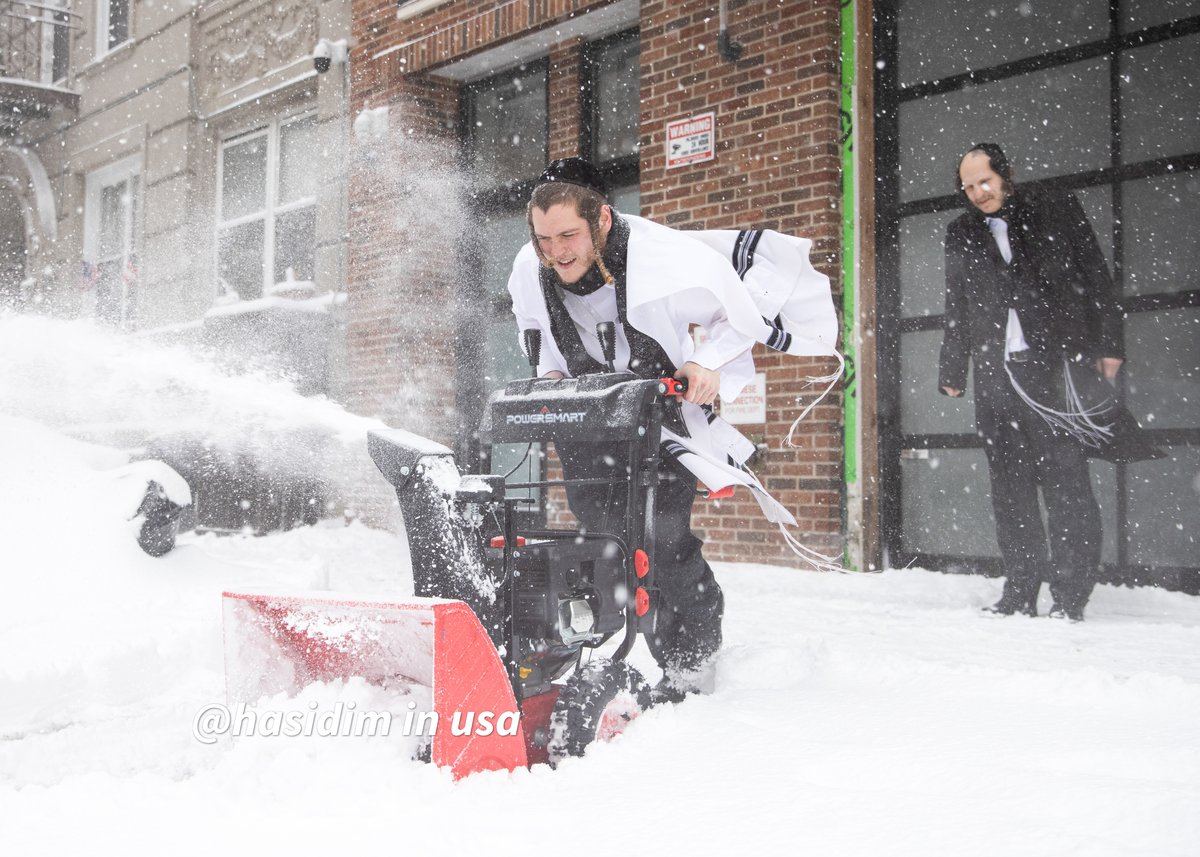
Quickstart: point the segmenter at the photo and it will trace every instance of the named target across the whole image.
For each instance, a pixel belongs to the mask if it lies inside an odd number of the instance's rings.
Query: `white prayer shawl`
[[[732,402],[754,378],[754,364],[749,348],[753,340],[797,356],[834,356],[840,363],[836,374],[815,380],[834,384],[841,373],[841,358],[836,349],[837,321],[828,278],[814,270],[808,259],[811,241],[766,231],[759,233],[751,260],[744,252],[737,268],[733,256],[741,233],[730,230],[702,232],[678,231],[635,216],[621,215],[630,225],[627,264],[626,310],[630,324],[658,342],[676,367],[688,362],[696,348],[688,325],[705,323],[703,313],[715,306],[722,310],[730,325],[747,339],[747,350],[720,367],[722,401]],[[703,409],[684,402],[683,417],[691,438],[684,438],[664,429],[664,441],[676,441],[679,460],[713,492],[734,484],[749,487],[768,519],[780,525],[797,523],[789,511],[773,498],[753,474],[729,462],[729,458],[740,464],[754,452],[754,445],[729,424],[719,418],[710,423]],[[516,257],[508,285],[519,330],[538,328],[542,333],[542,358],[538,374],[568,366],[553,337],[539,279],[540,263],[531,244],[526,244]],[[782,337],[775,320],[789,336]]]
[[[814,269],[809,258],[812,242],[808,239],[783,234],[768,230],[707,230],[687,233],[720,253],[735,270],[765,323],[778,321],[791,339],[784,351],[795,356],[828,356],[840,358],[835,348],[838,332],[838,323],[832,300],[829,278]],[[770,333],[760,341],[770,345]]]

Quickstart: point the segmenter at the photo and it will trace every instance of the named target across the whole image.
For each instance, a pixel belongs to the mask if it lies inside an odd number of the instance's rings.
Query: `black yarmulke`
[[[553,160],[539,178],[539,183],[558,182],[570,183],[591,189],[602,196],[607,197],[608,190],[606,182],[600,172],[591,164],[582,158],[575,157]]]

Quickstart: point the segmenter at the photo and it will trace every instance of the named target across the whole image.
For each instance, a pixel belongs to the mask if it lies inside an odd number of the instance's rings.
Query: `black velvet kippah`
[[[539,178],[539,183],[558,182],[570,183],[588,188],[607,198],[608,188],[603,176],[594,166],[582,158],[575,157],[553,160]]]

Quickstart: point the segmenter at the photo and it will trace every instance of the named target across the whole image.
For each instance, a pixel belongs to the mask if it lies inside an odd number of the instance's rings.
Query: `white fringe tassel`
[[[786,544],[795,555],[817,571],[826,572],[849,572],[853,570],[843,568],[837,556],[826,555],[805,546],[787,530],[788,522],[795,523],[794,517],[772,497],[755,473],[743,465],[736,465],[737,469],[743,480],[738,484],[749,489],[759,503],[765,516],[772,522],[777,524]],[[781,514],[786,516],[787,520],[781,520]]]
[[[836,556],[826,555],[807,547],[788,531],[786,524],[777,522],[784,541],[795,555],[817,571],[849,573],[854,570],[845,568]],[[808,385],[825,384],[825,388],[816,399],[807,405],[793,422],[784,441],[785,446],[795,448],[794,436],[799,425],[832,390],[844,373],[845,359],[834,349],[831,355],[838,360],[838,368],[828,375],[810,377],[806,379]],[[759,489],[765,493],[765,489],[754,475],[750,474]]]
[[[785,524],[779,523],[779,528],[785,542],[795,555],[810,565],[814,570],[822,572],[836,572],[849,573],[853,571],[844,567],[836,556],[825,555],[807,547],[798,541],[787,529]]]
[[[828,385],[815,400],[807,405],[791,425],[788,433],[784,441],[784,445],[795,448],[794,435],[800,423],[831,391],[844,372],[845,364],[843,356],[835,350],[832,354],[838,361],[838,369],[829,375],[806,378],[808,385],[821,384]]]
[[[1020,386],[1006,362],[1005,369],[1013,388],[1024,402],[1052,428],[1066,432],[1088,447],[1099,449],[1113,438],[1113,423],[1103,424],[1094,420],[1112,409],[1108,402],[1088,409],[1081,398],[1070,374],[1068,362],[1065,358],[1063,364],[1064,385],[1066,393],[1066,411],[1060,411],[1037,402]]]

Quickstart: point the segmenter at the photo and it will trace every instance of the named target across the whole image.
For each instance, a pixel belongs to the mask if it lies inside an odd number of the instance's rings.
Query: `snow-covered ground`
[[[477,775],[455,783],[447,772],[410,760],[411,742],[404,738],[250,737],[203,744],[192,736],[193,719],[204,706],[224,701],[220,591],[262,585],[398,594],[410,589],[402,543],[392,534],[340,522],[258,538],[185,535],[174,553],[152,560],[136,546],[120,452],[69,438],[31,411],[8,410],[0,405],[0,853],[259,854],[374,853],[516,855],[564,853],[907,855],[1193,855],[1200,832],[1200,599],[1156,590],[1098,588],[1085,623],[987,616],[977,609],[998,597],[999,581],[900,569],[877,575],[832,575],[747,565],[717,566],[728,603],[716,693],[645,713],[619,738],[559,767]],[[310,689],[305,699],[321,707],[354,700],[363,709],[388,705],[377,689],[353,682]],[[633,660],[656,679],[644,649]]]

